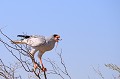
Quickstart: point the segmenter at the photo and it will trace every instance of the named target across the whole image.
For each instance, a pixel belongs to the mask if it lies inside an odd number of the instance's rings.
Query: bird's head
[[[61,40],[59,35],[57,34],[55,34],[53,35],[55,42],[59,42]]]

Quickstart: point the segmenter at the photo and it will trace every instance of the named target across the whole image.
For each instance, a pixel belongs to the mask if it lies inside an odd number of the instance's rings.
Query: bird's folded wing
[[[24,39],[27,43],[29,45],[34,47],[38,46],[43,45],[46,41],[44,36],[36,36],[34,37],[34,36],[28,39]]]

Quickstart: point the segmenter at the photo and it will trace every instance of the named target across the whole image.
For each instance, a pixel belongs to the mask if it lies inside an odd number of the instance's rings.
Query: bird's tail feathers
[[[26,43],[21,40],[14,40],[10,42],[13,44],[24,44]]]
[[[27,35],[17,35],[17,37],[29,38],[31,36]]]

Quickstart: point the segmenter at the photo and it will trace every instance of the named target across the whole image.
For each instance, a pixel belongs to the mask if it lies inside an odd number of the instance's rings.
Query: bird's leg
[[[34,66],[34,69],[35,71],[38,67],[37,63],[35,62],[33,62]]]
[[[36,63],[34,57],[31,57],[33,63],[34,69],[35,71],[38,67],[37,61]]]
[[[42,66],[41,70],[44,72],[44,71],[48,71],[47,70],[44,66],[42,62],[42,60],[43,59],[39,58],[40,59],[40,63]]]
[[[32,60],[34,68],[35,71],[38,67],[37,62],[35,62],[34,55],[35,54],[37,50],[36,49],[32,49],[30,52],[30,56]]]

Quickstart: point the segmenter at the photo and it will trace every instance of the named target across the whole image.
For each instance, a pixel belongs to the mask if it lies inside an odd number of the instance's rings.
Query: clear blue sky
[[[13,39],[17,39],[16,35],[19,34],[23,34],[23,32],[29,34],[33,34],[44,35],[48,36],[53,34],[56,33],[60,34],[62,39],[63,39],[59,44],[58,48],[62,48],[63,52],[63,56],[71,76],[74,79],[88,79],[88,75],[91,79],[100,78],[95,73],[92,68],[92,66],[96,67],[100,66],[102,70],[107,78],[111,78],[112,72],[106,68],[104,68],[104,64],[111,63],[115,64],[120,65],[120,12],[120,0],[1,0],[0,3],[0,28],[6,26],[3,30],[3,31]],[[2,51],[1,54],[5,62],[9,61],[6,59],[9,59],[9,55],[6,56],[7,52],[2,46],[0,46]],[[46,53],[43,57],[48,58],[46,57],[50,57],[54,58],[54,53],[53,53],[55,49],[50,53]]]

